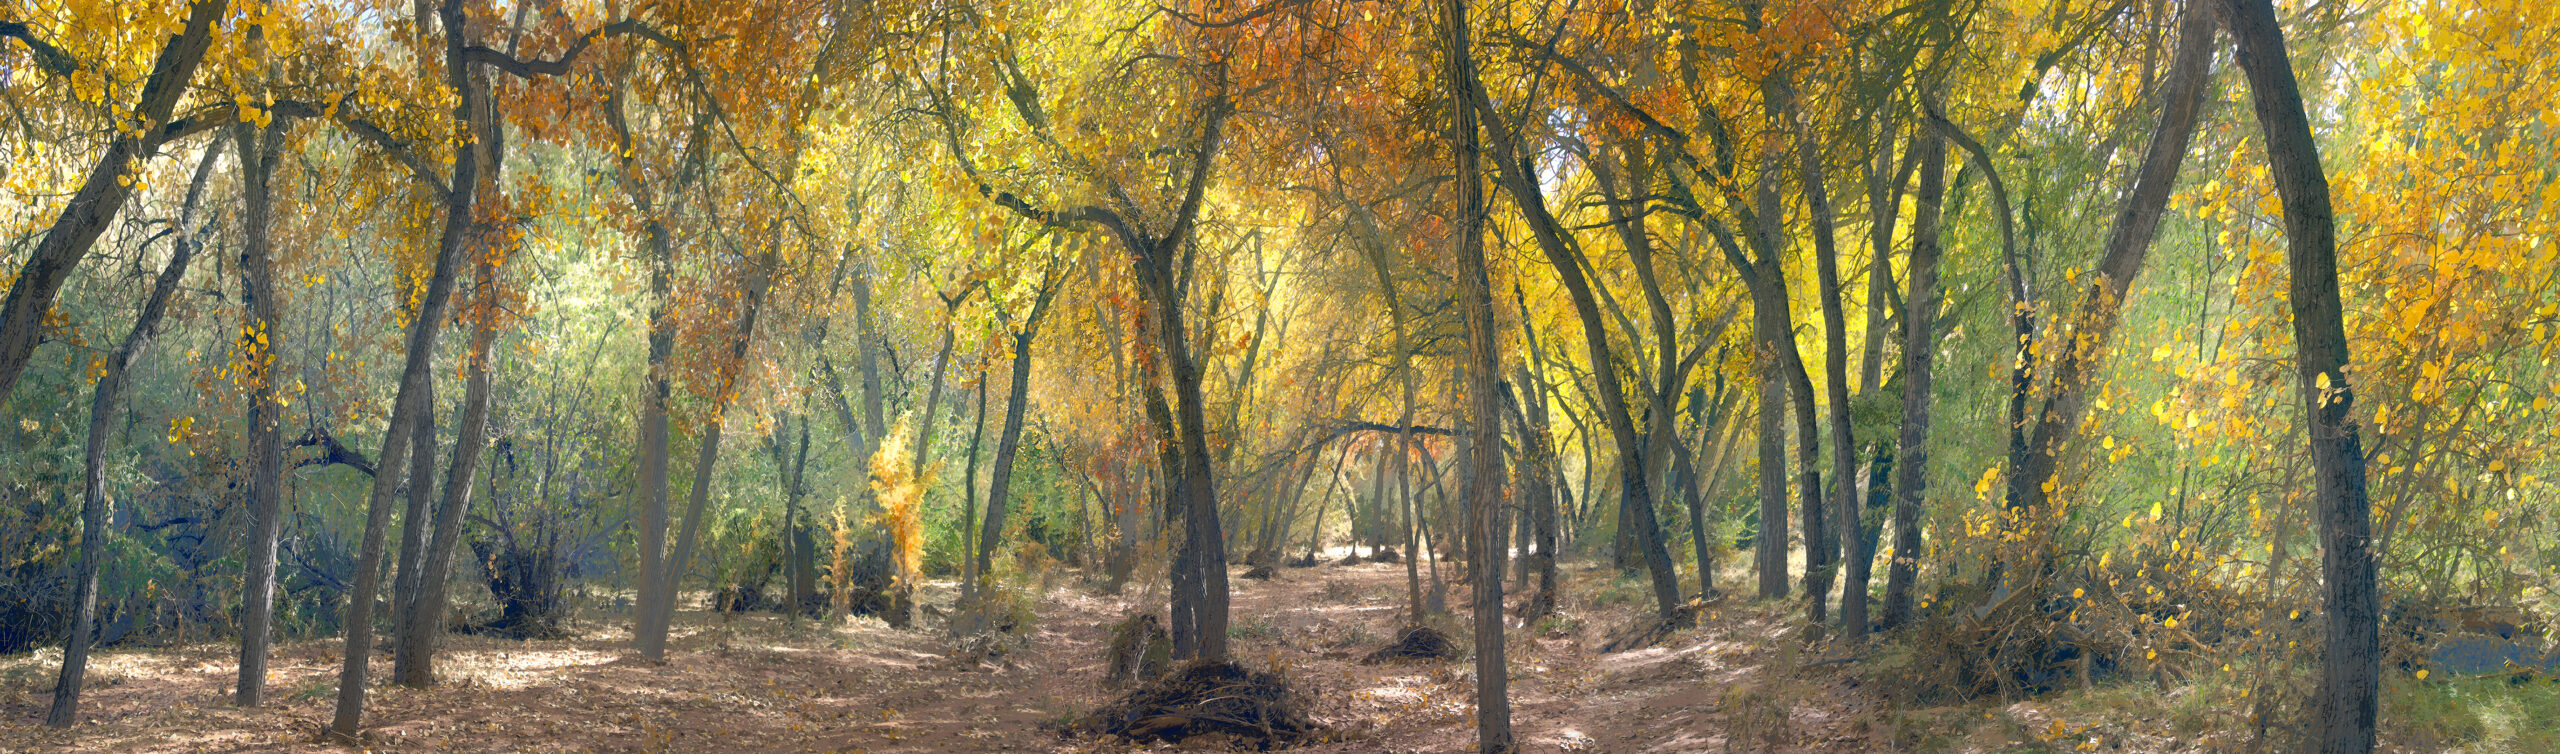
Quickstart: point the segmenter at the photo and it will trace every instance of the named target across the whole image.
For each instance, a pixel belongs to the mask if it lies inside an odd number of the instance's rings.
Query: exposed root
[[[1620,631],[1601,647],[1601,653],[1613,653],[1645,648],[1656,645],[1678,631],[1695,627],[1697,616],[1705,603],[1701,601],[1693,601],[1675,608],[1669,616],[1648,616]]]

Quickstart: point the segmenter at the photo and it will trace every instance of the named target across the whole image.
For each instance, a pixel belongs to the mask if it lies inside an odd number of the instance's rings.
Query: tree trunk
[[[2305,404],[2321,531],[2326,641],[2314,724],[2307,729],[2303,749],[2333,754],[2369,752],[2375,747],[2379,668],[2376,566],[2371,548],[2371,514],[2359,428],[2352,418],[2355,394],[2348,381],[2349,350],[2342,323],[2332,209],[2325,175],[2275,10],[2267,0],[2225,0],[2240,63],[2252,91],[2253,108],[2266,139],[2270,168],[2282,202],[2288,243],[2289,302],[2298,357],[2299,389]]]
[[[466,146],[453,162],[445,202],[446,216],[433,269],[404,343],[404,364],[377,468],[401,469],[420,416],[432,408],[423,402],[423,384],[432,379],[436,343],[449,316],[451,297],[472,223],[472,212],[481,181],[473,147]],[[331,733],[340,738],[355,739],[361,719],[373,633],[373,615],[391,499],[398,489],[400,473],[379,473],[368,496],[366,527],[343,625],[345,651]],[[440,25],[445,31],[444,68],[449,89],[463,94],[455,99],[453,123],[480,124],[487,103],[468,63],[464,8],[460,0],[449,0],[439,9]]]
[[[2121,305],[2134,278],[2140,273],[2205,102],[2204,94],[2215,30],[2214,12],[2205,2],[2189,6],[2180,34],[2179,47],[2163,86],[2164,110],[2148,150],[2112,225],[2105,251],[2087,288],[2074,323],[2064,330],[2073,336],[2057,350],[2045,402],[2037,414],[2027,452],[2010,474],[2011,507],[2028,512],[2029,521],[2042,516],[2050,493],[2059,483],[2057,472],[2062,447],[2077,435],[2085,412],[2088,385],[2104,359],[2112,333],[2121,321]],[[1999,589],[2036,582],[2051,564],[2051,541],[2038,534],[2029,543],[2036,551],[2026,554],[2025,573],[2014,573]]]
[[[482,249],[477,267],[474,307],[477,321],[468,350],[469,369],[452,459],[435,512],[433,532],[420,567],[414,600],[397,619],[404,624],[396,647],[393,682],[417,689],[435,684],[434,654],[445,627],[448,587],[455,549],[459,544],[463,520],[471,505],[475,471],[488,442],[488,419],[495,346],[500,314],[497,293],[500,257],[493,251]]]
[[[1763,599],[1784,599],[1790,591],[1788,576],[1789,563],[1785,443],[1786,388],[1773,356],[1761,356],[1759,370],[1760,395],[1757,403],[1759,423],[1756,440],[1760,521],[1755,540],[1756,566],[1759,584],[1759,596]],[[1767,332],[1761,332],[1760,342],[1764,347],[1771,341]]]
[[[1893,498],[1894,557],[1888,564],[1887,586],[1881,623],[1888,627],[1901,625],[1909,619],[1919,559],[1924,550],[1919,526],[1927,488],[1934,358],[1937,340],[1932,328],[1939,305],[1938,265],[1941,253],[1939,232],[1944,191],[1944,137],[1930,132],[1919,137],[1913,148],[1921,155],[1908,267],[1901,353],[1902,410],[1894,453]]]
[[[156,151],[171,135],[164,128],[182,97],[190,90],[193,74],[211,46],[216,25],[227,14],[228,0],[193,0],[189,5],[184,27],[161,46],[131,114],[144,128],[133,134],[114,137],[13,279],[4,302],[0,302],[0,398],[10,394],[44,333],[41,318],[53,308],[60,290],[140,182],[127,180],[138,161]],[[76,71],[76,61],[59,61],[59,68],[39,61],[39,65],[64,78]]]
[[[962,536],[963,573],[961,583],[961,598],[964,603],[974,595],[985,565],[979,558],[984,540],[980,539],[976,528],[978,515],[977,478],[978,461],[982,445],[987,399],[986,374],[982,368],[976,381],[978,385],[969,443],[964,458],[964,472],[961,484],[964,494],[963,519],[959,528]]]
[[[1850,420],[1847,333],[1836,237],[1836,219],[1827,195],[1824,162],[1819,143],[1799,107],[1791,118],[1797,134],[1798,169],[1803,197],[1809,210],[1816,256],[1817,291],[1824,321],[1824,334],[1827,410],[1831,431],[1833,496],[1828,505],[1837,523],[1809,516],[1806,527],[1829,526],[1838,534],[1838,548],[1855,576],[1844,581],[1839,614],[1844,631],[1851,640],[1864,638],[1867,619],[1865,587],[1863,538],[1855,536],[1859,512],[1852,480],[1858,458]],[[1813,596],[1812,613],[1819,622],[1823,597]],[[1821,587],[1827,590],[1829,579],[1825,577]]]
[[[235,702],[243,706],[261,705],[271,631],[277,548],[281,532],[284,483],[280,429],[284,407],[277,385],[277,352],[281,345],[280,316],[273,278],[272,239],[272,184],[282,139],[291,126],[287,118],[263,130],[245,124],[233,127],[240,154],[243,201],[241,271],[247,317],[237,343],[244,351],[248,406],[246,434],[250,523],[251,531],[241,613],[241,641]]]
[[[982,578],[990,564],[994,543],[1001,539],[1009,507],[1013,469],[1018,453],[1028,403],[1034,342],[1040,314],[1036,310],[1026,330],[1013,334],[1014,346],[1006,411],[991,474],[986,517],[976,553],[976,571]]]
[[[419,429],[414,432],[411,462],[405,492],[406,499],[391,610],[397,615],[407,615],[415,601],[419,571],[423,566],[435,488],[433,481],[435,464],[435,397],[433,381],[429,381],[424,387],[422,400],[431,408],[419,418]],[[409,621],[394,621],[394,646],[405,644]]]
[[[735,395],[737,381],[745,363],[770,285],[774,259],[770,250],[748,262],[744,308],[724,363],[718,367],[716,392],[698,454],[684,520],[676,540],[674,553],[659,580],[660,598],[654,602],[658,613],[649,617],[645,629],[657,634],[656,642],[661,648],[672,621],[673,605],[698,544],[710,486],[716,468],[727,409]]]
[[[1516,142],[1519,136],[1493,129],[1498,181],[1524,214],[1540,248],[1566,288],[1582,326],[1598,386],[1603,414],[1620,453],[1619,476],[1626,509],[1651,514],[1653,499],[1643,462],[1642,443],[1625,400],[1625,393],[1614,370],[1606,366],[1615,363],[1597,300],[1577,261],[1580,256],[1570,236],[1545,205],[1535,167]],[[1651,550],[1660,548],[1658,537],[1647,553],[1659,616],[1674,626],[1685,622],[1675,575],[1670,572],[1667,550],[1657,560]],[[1494,110],[1482,91],[1471,91],[1475,110],[1488,114]]]
[[[107,362],[94,388],[84,452],[79,566],[74,578],[73,622],[45,724],[67,729],[75,720],[96,621],[98,590],[108,532],[109,495],[107,491],[104,456],[129,369],[151,345],[158,324],[200,244],[196,241],[195,211],[224,142],[214,138],[203,152],[177,222],[178,233],[172,245],[172,256],[158,276],[131,329]]]

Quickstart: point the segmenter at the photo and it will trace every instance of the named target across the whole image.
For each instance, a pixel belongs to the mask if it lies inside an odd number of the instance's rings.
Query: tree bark
[[[395,619],[403,623],[395,649],[393,682],[418,689],[435,684],[434,654],[444,630],[448,604],[447,596],[454,554],[460,540],[463,520],[471,505],[477,465],[488,444],[488,421],[500,310],[497,295],[500,256],[496,250],[482,249],[476,267],[476,321],[468,351],[468,373],[452,458],[435,511],[432,535],[419,569],[413,601]],[[423,477],[412,483],[426,484]]]
[[[476,148],[467,144],[452,164],[445,197],[446,216],[433,269],[404,343],[404,362],[378,468],[401,469],[421,416],[432,408],[423,403],[423,384],[432,379],[435,347],[447,318],[480,183],[478,160],[470,154]],[[343,739],[355,739],[361,719],[373,633],[373,612],[392,496],[398,491],[400,473],[378,473],[368,497],[366,528],[344,620],[344,657],[331,733]],[[480,124],[487,102],[468,61],[464,6],[460,0],[447,0],[438,12],[444,33],[446,86],[463,95],[455,98],[453,124]]]
[[[1013,468],[1017,458],[1028,403],[1034,339],[1039,315],[1034,313],[1029,329],[1013,334],[1014,345],[1006,410],[993,461],[986,514],[976,553],[976,572],[982,579],[991,563],[994,543],[1001,539],[1009,509]]]
[[[2057,469],[2062,447],[2077,435],[2085,409],[2088,383],[2103,361],[2113,331],[2121,323],[2120,308],[2134,278],[2140,273],[2205,103],[2204,91],[2212,56],[2215,21],[2208,3],[2195,3],[2185,13],[2176,54],[2163,84],[2164,110],[2132,186],[2116,216],[2094,278],[2088,285],[2073,325],[2065,329],[2072,337],[2057,349],[2046,399],[2036,417],[2027,452],[2010,474],[2011,507],[2028,512],[2028,519],[2043,515],[2049,495],[2058,484]],[[2032,538],[2025,576],[2014,573],[1999,588],[2009,590],[2014,583],[2031,583],[2051,565],[2050,542],[2040,535]]]
[[[242,592],[241,637],[235,703],[245,707],[261,705],[271,631],[276,562],[284,489],[280,426],[285,405],[277,385],[280,313],[274,285],[272,226],[273,214],[272,183],[284,135],[291,127],[289,118],[284,118],[262,130],[245,124],[233,127],[240,154],[243,204],[240,268],[247,316],[236,342],[244,352],[248,404],[246,433],[250,526],[247,570]]]
[[[2249,82],[2254,110],[2266,140],[2270,169],[2282,203],[2288,244],[2289,302],[2297,351],[2298,385],[2306,409],[2322,542],[2326,645],[2314,724],[2307,729],[2303,749],[2333,754],[2369,752],[2375,747],[2379,668],[2376,566],[2371,545],[2371,516],[2360,430],[2352,417],[2355,394],[2348,381],[2349,349],[2344,331],[2336,268],[2335,225],[2326,177],[2276,13],[2268,0],[2225,0],[2239,62]]]
[[[84,452],[79,568],[74,577],[73,622],[46,722],[49,727],[69,728],[75,720],[96,622],[98,590],[108,532],[108,510],[112,503],[106,486],[105,453],[129,369],[150,347],[168,302],[182,281],[195,252],[201,245],[196,236],[209,228],[195,227],[195,214],[204,188],[225,142],[217,138],[209,143],[196,169],[176,225],[171,257],[157,277],[131,329],[104,365],[105,369],[94,388]]]
[[[1518,136],[1496,128],[1493,139],[1497,180],[1521,209],[1540,248],[1566,288],[1582,326],[1596,381],[1604,415],[1620,454],[1619,477],[1625,508],[1650,514],[1653,500],[1639,437],[1617,374],[1607,366],[1615,363],[1597,300],[1576,259],[1580,256],[1563,225],[1547,210],[1534,166],[1516,143]],[[1669,571],[1667,550],[1650,576],[1659,614],[1667,624],[1685,624],[1676,577]],[[1487,114],[1494,110],[1482,92],[1476,90],[1474,109]]]
[[[407,616],[415,600],[419,572],[422,568],[429,535],[429,522],[433,518],[435,447],[435,397],[433,381],[429,381],[424,387],[423,401],[430,407],[419,419],[419,427],[413,434],[413,446],[405,493],[406,498],[391,609],[397,615]],[[405,644],[409,621],[394,621],[394,646]]]
[[[1944,191],[1945,139],[1933,132],[1920,136],[1913,148],[1921,154],[1904,309],[1901,379],[1903,393],[1899,433],[1894,450],[1893,499],[1894,556],[1888,563],[1887,586],[1881,622],[1885,627],[1900,626],[1909,620],[1917,569],[1923,546],[1920,524],[1928,482],[1927,472],[1936,339],[1933,324],[1939,304],[1938,266],[1941,253],[1939,232]]]
[[[716,468],[727,409],[735,395],[737,381],[745,363],[771,283],[775,258],[769,250],[748,262],[744,307],[730,348],[718,370],[716,392],[698,453],[685,516],[665,573],[659,578],[660,598],[654,602],[657,612],[644,627],[657,634],[660,647],[672,621],[673,605],[698,544],[710,486]]]
[[[1837,549],[1856,575],[1844,581],[1839,616],[1846,636],[1855,641],[1865,636],[1867,618],[1864,569],[1856,564],[1864,559],[1863,538],[1855,536],[1859,514],[1852,480],[1858,460],[1850,417],[1847,336],[1836,236],[1836,219],[1827,194],[1824,159],[1801,107],[1792,107],[1801,192],[1809,210],[1816,256],[1817,290],[1825,327],[1825,359],[1827,411],[1831,430],[1833,496],[1828,504],[1836,523],[1808,513],[1807,530],[1828,526],[1837,534]],[[1821,621],[1823,595],[1811,595],[1811,614],[1816,622]],[[1826,575],[1818,586],[1808,586],[1826,592],[1830,581]]]
[[[983,543],[976,528],[978,516],[977,477],[978,461],[982,445],[988,391],[985,372],[982,368],[976,381],[978,385],[969,443],[965,454],[963,479],[964,507],[961,525],[963,565],[960,596],[964,602],[974,595],[985,565],[978,558]]]

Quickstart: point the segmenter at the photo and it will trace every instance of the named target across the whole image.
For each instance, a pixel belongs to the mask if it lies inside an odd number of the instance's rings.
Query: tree
[[[58,728],[71,726],[76,716],[97,615],[99,581],[108,537],[108,509],[112,502],[107,486],[104,458],[118,404],[132,366],[148,351],[167,308],[212,222],[197,223],[196,214],[206,183],[222,153],[223,140],[212,140],[199,160],[182,208],[166,235],[172,238],[170,258],[158,274],[129,333],[109,358],[93,389],[87,441],[84,446],[80,570],[75,578],[74,617],[46,724]]]
[[[1466,0],[1446,0],[1442,7],[1444,57],[1453,124],[1451,129],[1460,217],[1456,248],[1459,306],[1467,327],[1465,423],[1471,433],[1471,449],[1463,490],[1473,551],[1472,564],[1478,752],[1507,753],[1515,750],[1510,724],[1504,632],[1502,552],[1505,548],[1501,515],[1503,474],[1500,328],[1496,321],[1491,284],[1481,236],[1485,204],[1477,112],[1471,104],[1482,99],[1472,58]]]
[[[2252,90],[2252,104],[2265,138],[2269,166],[2282,202],[2288,248],[2290,303],[2297,354],[2298,386],[2306,414],[2322,548],[2326,642],[2314,723],[2306,728],[2303,749],[2334,754],[2374,750],[2380,664],[2378,629],[2380,616],[2370,535],[2372,510],[2366,490],[2366,468],[2358,425],[2350,416],[2356,400],[2347,368],[2350,361],[2339,292],[2335,224],[2327,179],[2275,11],[2266,0],[2226,0],[2221,10],[2231,27],[2240,66]],[[2212,11],[2191,9],[2189,15],[2202,16]]]

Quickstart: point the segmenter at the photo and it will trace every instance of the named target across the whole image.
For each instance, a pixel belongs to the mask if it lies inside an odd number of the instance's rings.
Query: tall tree
[[[1473,60],[1465,0],[1445,0],[1442,10],[1445,79],[1448,84],[1459,217],[1456,245],[1458,300],[1467,340],[1464,372],[1467,396],[1462,412],[1470,439],[1469,467],[1463,474],[1463,496],[1470,525],[1475,653],[1478,752],[1507,754],[1516,750],[1511,730],[1504,634],[1501,509],[1503,476],[1500,337],[1482,235],[1486,205],[1479,146],[1480,132],[1474,103],[1482,98]]]
[[[289,116],[266,127],[243,123],[231,129],[238,144],[243,202],[240,269],[247,312],[238,340],[248,384],[247,432],[251,534],[246,579],[242,592],[241,629],[236,704],[255,707],[262,703],[272,619],[278,539],[281,534],[285,485],[280,432],[286,397],[280,394],[277,351],[282,344],[281,314],[275,287],[273,227],[275,222],[272,182],[292,120]]]
[[[2335,223],[2326,175],[2278,18],[2268,0],[2224,0],[2222,7],[2236,42],[2237,60],[2252,90],[2252,106],[2264,136],[2269,167],[2281,202],[2288,248],[2289,303],[2297,356],[2298,387],[2304,407],[2315,480],[2315,505],[2321,530],[2325,646],[2312,726],[2307,726],[2302,750],[2336,754],[2358,754],[2375,749],[2380,667],[2376,565],[2371,546],[2372,510],[2366,490],[2366,467],[2358,423],[2352,417],[2356,395],[2348,380],[2350,358],[2339,291]]]

